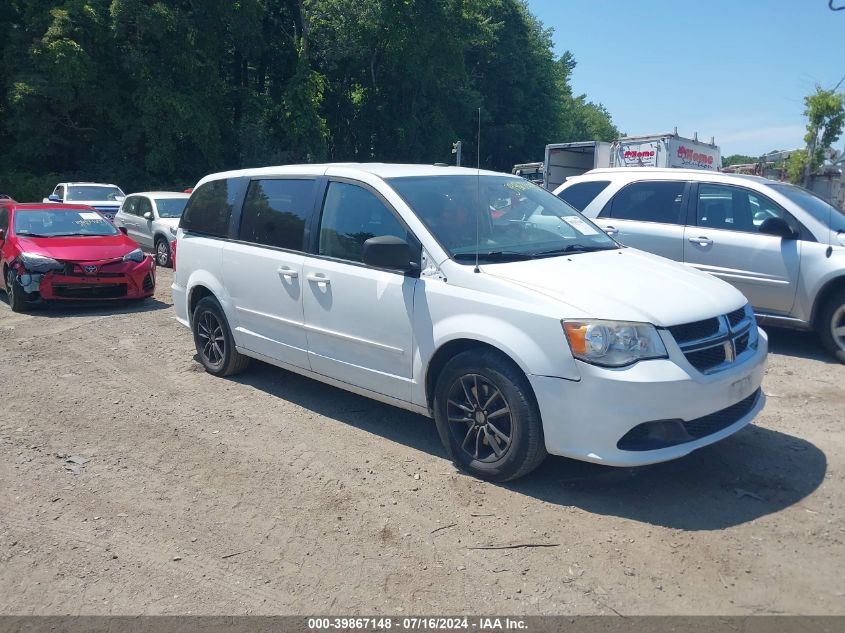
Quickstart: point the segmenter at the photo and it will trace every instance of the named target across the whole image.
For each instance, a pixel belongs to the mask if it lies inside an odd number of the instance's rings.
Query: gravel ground
[[[196,363],[190,333],[175,321],[170,301],[170,271],[160,270],[156,298],[139,305],[50,309],[19,316],[0,303],[0,614],[707,614],[845,614],[843,391],[845,367],[829,360],[812,334],[770,330],[772,352],[764,385],[769,404],[754,424],[728,439],[675,462],[636,469],[611,469],[554,457],[524,480],[505,485],[489,484],[460,474],[444,456],[432,421],[259,363],[234,379],[214,379]],[[67,464],[67,455],[91,460],[81,465]],[[546,547],[476,549],[517,544]]]

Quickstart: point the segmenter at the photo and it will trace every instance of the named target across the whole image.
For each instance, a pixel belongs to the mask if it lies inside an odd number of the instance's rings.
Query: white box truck
[[[720,149],[713,143],[704,143],[697,140],[681,137],[673,133],[635,137],[624,137],[611,142],[592,141],[548,144],[545,149],[544,172],[543,184],[546,189],[553,191],[569,177],[582,174],[594,168],[619,167],[653,167],[692,168],[718,171],[721,165]]]

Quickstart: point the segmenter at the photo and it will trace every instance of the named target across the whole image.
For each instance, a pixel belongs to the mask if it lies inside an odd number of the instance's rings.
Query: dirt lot
[[[845,456],[842,389],[845,367],[828,361],[814,336],[771,330],[772,353],[764,386],[770,401],[757,423],[724,442],[672,463],[622,471],[551,457],[539,471],[511,485],[492,485],[461,475],[445,458],[431,421],[258,363],[236,379],[213,379],[195,361],[191,336],[172,316],[169,271],[160,271],[157,298],[143,305],[14,314],[0,302],[0,614],[435,614],[448,613],[501,614],[844,614]],[[91,458],[75,474],[66,468],[65,455]],[[483,545],[548,544],[542,548],[472,549]]]

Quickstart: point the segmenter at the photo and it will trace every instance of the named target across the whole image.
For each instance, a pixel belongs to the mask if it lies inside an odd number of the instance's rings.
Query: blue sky
[[[826,0],[697,0],[528,0],[529,9],[548,27],[553,27],[556,54],[571,50],[577,62],[572,83],[575,94],[586,93],[589,100],[601,103],[609,110],[617,127],[626,134],[637,135],[671,131],[676,125],[681,135],[690,137],[697,131],[701,140],[714,136],[724,156],[736,153],[756,155],[775,149],[788,149],[802,146],[805,129],[803,97],[813,92],[817,83],[830,89],[845,75],[845,11],[831,11]],[[835,0],[834,6],[845,5],[845,0]],[[835,146],[842,149],[842,139]]]

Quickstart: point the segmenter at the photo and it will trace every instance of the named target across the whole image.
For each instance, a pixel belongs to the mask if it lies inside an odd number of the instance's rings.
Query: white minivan
[[[180,220],[173,297],[178,320],[192,330],[199,358],[208,372],[220,376],[235,374],[256,358],[327,383],[434,418],[447,453],[460,466],[478,477],[503,482],[529,473],[548,453],[615,466],[632,466],[674,459],[732,434],[750,422],[765,405],[761,388],[768,343],[743,295],[724,282],[665,259],[622,246],[563,201],[524,179],[494,172],[424,165],[339,164],[270,167],[213,174],[200,180]]]

